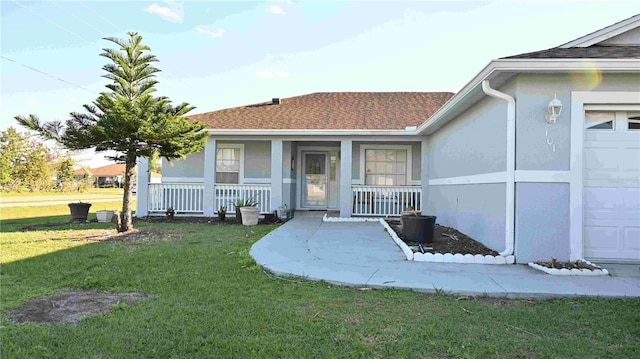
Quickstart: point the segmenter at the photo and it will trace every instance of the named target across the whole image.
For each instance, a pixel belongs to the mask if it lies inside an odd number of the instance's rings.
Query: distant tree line
[[[20,191],[72,191],[83,190],[90,184],[87,179],[74,180],[74,173],[75,161],[67,154],[47,148],[42,142],[28,133],[21,133],[10,127],[4,131],[0,132],[0,188],[3,192]]]

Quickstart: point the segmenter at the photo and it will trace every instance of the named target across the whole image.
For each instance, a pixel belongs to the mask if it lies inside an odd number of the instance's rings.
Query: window
[[[628,113],[627,129],[630,130],[640,130],[640,113],[635,112],[637,113]]]
[[[614,130],[615,114],[614,112],[603,112],[589,111],[585,113],[585,128],[588,130]]]
[[[216,163],[216,183],[236,184],[240,183],[241,159],[241,148],[237,147],[231,148],[223,148],[217,148]]]
[[[407,175],[408,151],[404,149],[365,149],[365,184],[379,186],[399,186],[407,184]]]

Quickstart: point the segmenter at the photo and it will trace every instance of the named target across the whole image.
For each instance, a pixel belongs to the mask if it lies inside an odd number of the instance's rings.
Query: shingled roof
[[[607,46],[593,45],[588,47],[562,48],[558,47],[550,49],[522,54],[506,57],[503,59],[525,59],[556,58],[575,59],[586,58],[593,59],[597,58],[608,59],[640,59],[640,46]]]
[[[352,130],[362,129],[371,130],[403,130],[408,126],[419,126],[452,97],[454,93],[442,92],[330,92],[326,93],[315,93],[256,104],[226,109],[189,116],[214,129],[250,129],[263,130],[285,129]]]

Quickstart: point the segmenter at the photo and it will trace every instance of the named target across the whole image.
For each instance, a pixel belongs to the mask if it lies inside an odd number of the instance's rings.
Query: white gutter
[[[506,165],[506,214],[505,237],[505,251],[498,253],[502,256],[508,256],[513,254],[514,250],[515,230],[514,231],[515,219],[515,134],[515,122],[516,116],[515,107],[516,103],[514,98],[504,93],[498,91],[490,87],[489,79],[482,82],[482,89],[487,95],[507,102],[507,142]]]

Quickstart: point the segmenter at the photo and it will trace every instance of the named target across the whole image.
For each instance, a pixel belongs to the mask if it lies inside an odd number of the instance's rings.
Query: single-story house
[[[111,164],[94,168],[86,168],[82,167],[74,171],[74,178],[79,179],[85,178],[87,179],[91,179],[96,188],[115,187],[121,186],[124,177],[125,169],[125,164]]]
[[[139,158],[137,215],[162,214],[169,205],[181,213],[209,216],[238,197],[255,197],[264,213],[285,206],[298,210],[337,210],[341,216],[396,216],[409,207],[437,217],[440,224],[454,227],[504,255],[514,254],[518,263],[554,258],[561,260],[640,261],[640,14],[554,48],[493,60],[457,93],[316,93],[191,116],[208,125],[210,136],[204,150],[163,168],[163,184],[149,184],[148,159]]]

